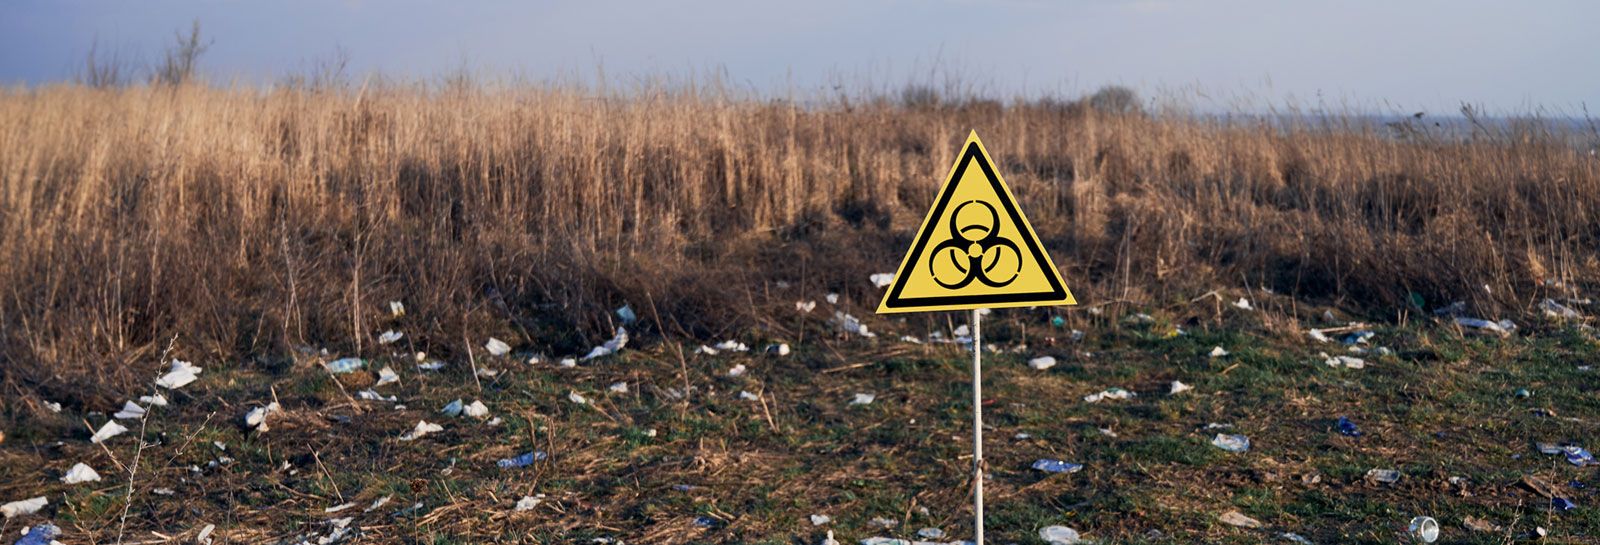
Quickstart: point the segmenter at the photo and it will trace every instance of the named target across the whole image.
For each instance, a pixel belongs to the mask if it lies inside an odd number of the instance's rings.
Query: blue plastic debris
[[[1343,416],[1339,416],[1337,422],[1337,429],[1340,434],[1353,437],[1358,437],[1362,435],[1362,433],[1354,422]]]
[[[637,316],[633,309],[629,305],[625,305],[615,310],[615,312],[625,325],[635,322],[637,320]]]
[[[1575,504],[1567,498],[1556,497],[1552,499],[1552,507],[1561,512],[1571,511],[1576,508]]]
[[[1242,453],[1248,451],[1250,447],[1250,440],[1245,435],[1231,434],[1217,434],[1212,441],[1212,444],[1218,448],[1234,453]]]
[[[1064,327],[1066,322],[1063,316],[1054,316],[1051,320],[1051,324],[1055,327],[1059,328]]]
[[[1569,482],[1568,486],[1576,490],[1586,489],[1587,485],[1581,481],[1575,479]]]
[[[326,369],[333,374],[340,374],[349,373],[359,369],[364,366],[364,361],[358,358],[342,358],[325,364]]]
[[[1080,464],[1069,463],[1061,460],[1047,459],[1040,459],[1033,463],[1031,467],[1036,470],[1044,471],[1050,473],[1074,473],[1081,470],[1084,466]]]
[[[694,522],[696,525],[706,528],[714,528],[719,524],[719,520],[706,516],[697,516]]]
[[[531,451],[512,458],[502,459],[497,462],[497,466],[503,469],[519,468],[527,466],[539,461],[545,460],[547,456],[543,451]]]
[[[1578,467],[1582,467],[1587,465],[1596,464],[1594,456],[1588,451],[1578,446],[1566,446],[1562,448],[1568,462]]]
[[[60,528],[50,523],[41,523],[30,528],[23,537],[16,541],[14,545],[48,545],[62,534]]]
[[[1343,337],[1341,341],[1343,344],[1350,345],[1365,343],[1372,337],[1375,336],[1375,332],[1368,330],[1361,330],[1349,334]]]

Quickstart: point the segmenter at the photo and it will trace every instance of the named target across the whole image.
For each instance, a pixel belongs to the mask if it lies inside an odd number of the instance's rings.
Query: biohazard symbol
[[[1059,274],[974,132],[970,136],[901,264],[879,309],[878,313],[1076,304]]]

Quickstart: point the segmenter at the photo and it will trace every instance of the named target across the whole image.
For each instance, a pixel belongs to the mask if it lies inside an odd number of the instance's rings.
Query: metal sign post
[[[982,401],[981,390],[981,357],[982,349],[980,319],[980,309],[972,309],[971,314],[973,349],[973,382],[974,466],[974,528],[976,545],[984,545],[984,516],[983,483],[984,478],[982,413],[981,406]]]

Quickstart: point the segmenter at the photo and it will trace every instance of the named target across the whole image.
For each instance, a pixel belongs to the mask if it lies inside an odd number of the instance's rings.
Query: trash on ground
[[[748,391],[741,390],[739,394],[739,399],[747,401],[756,401],[760,399],[758,396]]]
[[[69,485],[100,481],[101,477],[94,469],[86,464],[80,462],[71,467],[61,479],[61,482]]]
[[[1582,467],[1597,464],[1596,460],[1590,452],[1579,446],[1566,446],[1561,449],[1566,457],[1567,461],[1575,466]]]
[[[1369,330],[1359,330],[1346,335],[1341,339],[1341,343],[1347,345],[1366,344],[1376,333]]]
[[[629,324],[637,321],[637,315],[630,305],[625,305],[615,310],[615,312],[621,321],[625,324]]]
[[[442,414],[449,417],[457,417],[461,415],[465,406],[462,399],[458,398],[450,402],[439,411]]]
[[[516,502],[515,510],[519,512],[534,510],[543,500],[545,496],[544,494],[539,494],[535,496],[524,496]]]
[[[1236,308],[1243,310],[1254,310],[1252,303],[1247,299],[1242,297],[1235,302],[1231,304]]]
[[[744,352],[748,352],[748,346],[744,343],[729,339],[731,340],[726,340],[714,346],[715,350],[725,351]],[[707,355],[715,355],[717,351],[712,351]]]
[[[1053,327],[1061,328],[1065,326],[1066,322],[1065,317],[1058,315],[1056,315],[1051,318],[1050,322]]]
[[[835,311],[834,317],[832,322],[844,332],[859,335],[863,337],[875,337],[876,335],[869,331],[868,327],[855,317],[840,311]]]
[[[896,538],[880,537],[870,537],[860,540],[861,545],[912,545],[912,543],[906,540]]]
[[[504,469],[508,469],[525,467],[531,465],[536,462],[545,460],[547,457],[546,453],[542,451],[531,451],[511,458],[502,459],[496,462],[497,467]]]
[[[419,420],[415,428],[401,435],[398,440],[405,441],[411,441],[422,437],[428,434],[443,431],[443,427],[440,425],[429,423],[424,420]]]
[[[480,419],[489,415],[489,408],[480,400],[476,400],[470,404],[463,407],[461,415],[462,414],[469,417]]]
[[[1539,305],[1540,309],[1547,317],[1565,319],[1578,319],[1582,318],[1582,314],[1577,311],[1558,302],[1549,298],[1545,298]]]
[[[1458,325],[1504,336],[1508,336],[1516,329],[1516,325],[1509,319],[1505,319],[1495,322],[1482,319],[1466,317],[1456,317],[1455,321]]]
[[[391,495],[386,495],[376,500],[363,511],[369,513],[381,507],[391,501],[393,496]]]
[[[1365,367],[1366,363],[1364,359],[1348,356],[1338,355],[1340,356],[1329,356],[1326,352],[1318,354],[1323,358],[1323,363],[1330,367],[1343,367],[1351,369],[1361,369]]]
[[[405,308],[402,302],[398,301],[390,301],[389,306],[392,316],[397,318],[405,315]]]
[[[379,336],[378,341],[380,345],[384,345],[391,344],[400,340],[404,337],[403,333],[392,330],[387,330]]]
[[[1319,329],[1310,329],[1307,334],[1314,340],[1323,343],[1331,342],[1333,340],[1328,337]]]
[[[1233,526],[1245,528],[1260,528],[1264,525],[1260,521],[1245,515],[1235,509],[1222,514],[1217,518],[1224,523]]]
[[[1490,533],[1497,533],[1501,531],[1501,527],[1486,520],[1469,515],[1463,518],[1463,526],[1467,529],[1475,532]]]
[[[1313,542],[1306,538],[1296,533],[1288,532],[1289,533],[1284,533],[1279,536],[1286,540],[1299,545],[1313,545]]]
[[[356,397],[362,400],[375,401],[385,401],[393,403],[398,402],[398,397],[393,395],[386,397],[376,391],[369,388],[358,392]]]
[[[61,529],[53,524],[49,523],[40,523],[27,529],[22,538],[16,541],[13,545],[51,545],[57,543],[54,539],[62,535]]]
[[[1393,469],[1377,468],[1369,470],[1366,474],[1366,478],[1373,482],[1383,484],[1391,484],[1399,481],[1402,476],[1401,472]]]
[[[112,416],[116,419],[138,419],[143,417],[148,413],[145,409],[131,401],[126,401],[122,409]]]
[[[898,520],[881,517],[875,517],[869,521],[869,525],[876,528],[889,529],[898,526],[899,522]]]
[[[1551,503],[1552,507],[1559,512],[1563,512],[1570,511],[1576,508],[1576,505],[1569,499],[1561,497],[1553,497]]]
[[[589,404],[589,400],[584,396],[575,391],[569,391],[568,398],[571,402],[582,405],[586,405]]]
[[[816,301],[812,300],[810,301],[796,301],[795,306],[797,310],[803,313],[809,313],[813,311],[817,305]]]
[[[1193,386],[1185,384],[1180,381],[1175,380],[1171,382],[1169,395],[1174,395],[1192,390]]]
[[[343,358],[331,361],[324,365],[329,372],[335,374],[343,374],[353,372],[364,366],[365,362],[360,358]]]
[[[128,431],[128,428],[123,426],[115,420],[109,420],[90,437],[91,442],[97,444]]]
[[[195,381],[202,369],[188,362],[174,359],[171,364],[170,371],[156,381],[156,385],[169,389],[178,389]]]
[[[782,357],[787,356],[791,353],[791,347],[785,343],[777,343],[775,344],[770,344],[766,347],[765,352],[770,355],[774,355]]]
[[[742,364],[736,364],[734,367],[730,368],[727,374],[730,377],[738,377],[742,376],[746,374],[747,370],[746,366]]]
[[[247,427],[259,433],[268,431],[266,420],[269,413],[280,411],[280,405],[276,402],[272,402],[265,406],[254,408],[245,415],[244,422]]]
[[[503,356],[507,354],[511,351],[511,347],[506,343],[496,338],[490,337],[485,345],[485,349],[493,356]]]
[[[875,394],[869,393],[856,393],[850,403],[852,405],[864,405],[871,404],[875,399]]]
[[[1039,530],[1039,537],[1051,545],[1078,545],[1086,543],[1075,529],[1063,526],[1047,526]]]
[[[1344,416],[1339,416],[1336,422],[1336,427],[1338,432],[1343,435],[1354,437],[1360,437],[1362,433],[1354,422]]]
[[[1408,531],[1412,538],[1423,543],[1431,543],[1437,540],[1440,532],[1440,528],[1436,520],[1430,517],[1422,516],[1412,518],[1408,525]]]
[[[612,393],[625,394],[629,392],[629,385],[625,382],[615,382],[608,386],[607,390]]]
[[[1037,370],[1046,370],[1056,365],[1056,359],[1051,356],[1042,356],[1029,360],[1028,364],[1030,368]]]
[[[379,377],[374,387],[401,382],[396,372],[390,366],[384,366],[379,372]]]
[[[869,279],[876,287],[881,288],[887,287],[893,283],[894,277],[894,273],[878,273],[870,276]]]
[[[827,515],[818,514],[814,514],[809,517],[812,526],[818,526],[826,524],[832,521],[831,517]]]
[[[1248,451],[1250,447],[1250,441],[1246,436],[1238,434],[1222,434],[1218,433],[1213,439],[1211,443],[1216,447],[1229,452],[1238,453],[1242,453]]]
[[[564,368],[573,368],[577,366],[577,359],[569,357],[561,359],[558,363],[558,366]]]
[[[828,293],[825,297],[826,301],[830,304],[837,304],[840,298],[839,294],[835,293]]]
[[[826,533],[825,539],[819,545],[841,545],[834,537],[831,530]]]
[[[581,359],[585,361],[614,354],[618,352],[625,346],[629,339],[627,331],[624,327],[619,326],[615,331],[613,338],[607,341],[600,346],[595,347],[586,355]]]
[[[1031,465],[1032,469],[1043,471],[1049,473],[1074,473],[1082,470],[1084,466],[1080,464],[1071,463],[1060,460],[1050,459],[1038,459]]]
[[[328,507],[324,509],[324,513],[329,514],[333,514],[356,506],[355,502],[348,502],[340,505]]]
[[[1216,346],[1209,352],[1209,357],[1214,358],[1225,357],[1231,354],[1226,350],[1220,346]]]
[[[1098,393],[1093,394],[1084,397],[1084,401],[1090,403],[1097,403],[1103,400],[1109,399],[1116,400],[1127,400],[1137,395],[1124,389],[1114,387]]]
[[[441,361],[435,360],[417,364],[417,367],[422,370],[429,371],[437,371],[441,370],[445,367],[445,363]]]
[[[0,506],[0,514],[8,519],[18,516],[30,515],[36,513],[48,504],[47,498],[43,496],[6,503]]]

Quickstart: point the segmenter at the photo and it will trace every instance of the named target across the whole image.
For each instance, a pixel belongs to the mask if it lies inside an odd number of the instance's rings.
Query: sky
[[[1132,87],[1153,100],[1213,109],[1291,108],[1451,114],[1466,102],[1493,113],[1553,112],[1580,115],[1585,107],[1600,108],[1600,3],[1589,0],[1488,1],[1484,0],[1060,0],[811,0],[800,2],[733,0],[539,2],[490,0],[287,0],[264,2],[205,0],[9,0],[0,5],[0,84],[39,84],[70,79],[81,72],[90,45],[142,65],[154,64],[175,33],[197,19],[213,44],[201,62],[211,81],[266,85],[343,56],[353,77],[376,73],[403,79],[436,79],[465,69],[481,77],[595,82],[601,73],[612,86],[657,78],[721,77],[733,85],[765,94],[824,93],[837,84],[856,89],[897,89],[909,83],[942,85],[955,80],[965,88],[995,98],[1049,94],[1074,96],[1111,83]]]

